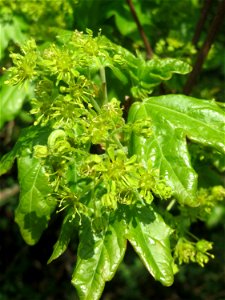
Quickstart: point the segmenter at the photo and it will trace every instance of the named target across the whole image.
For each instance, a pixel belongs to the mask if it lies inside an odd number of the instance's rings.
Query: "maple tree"
[[[61,213],[64,219],[59,236],[48,263],[57,258],[66,250],[75,230],[79,235],[79,244],[76,265],[71,279],[78,292],[80,299],[100,299],[105,282],[111,280],[124,256],[129,241],[154,278],[169,287],[173,282],[175,274],[182,263],[196,262],[203,267],[211,256],[212,243],[203,239],[192,240],[190,226],[195,220],[207,218],[213,206],[224,198],[224,188],[220,185],[204,190],[198,187],[198,175],[192,164],[191,143],[210,148],[212,164],[220,168],[225,150],[224,137],[225,116],[222,104],[213,100],[203,100],[180,94],[153,95],[157,88],[176,74],[185,75],[192,70],[188,62],[175,58],[161,58],[153,53],[149,61],[140,53],[135,55],[125,48],[112,42],[99,31],[96,35],[89,29],[85,32],[60,29],[54,42],[38,45],[33,38],[22,45],[20,53],[9,54],[14,64],[6,73],[3,91],[6,104],[2,124],[14,117],[21,108],[23,100],[28,96],[31,106],[30,114],[33,118],[32,124],[23,130],[12,151],[3,156],[0,163],[1,174],[5,174],[17,159],[20,194],[19,204],[15,212],[15,219],[26,242],[31,245],[37,243],[48,224],[52,214]],[[17,103],[12,111],[12,103]],[[11,100],[6,96],[9,91]],[[96,146],[101,151],[93,150]],[[130,102],[127,108],[127,98]]]

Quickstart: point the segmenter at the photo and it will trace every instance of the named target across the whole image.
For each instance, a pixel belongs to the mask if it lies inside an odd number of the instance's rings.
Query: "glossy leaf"
[[[169,237],[172,232],[171,228],[167,225],[159,214],[155,212],[152,208],[148,207],[143,207],[137,214],[133,216],[133,220],[130,223],[129,230],[127,235],[129,242],[130,242],[148,270],[156,280],[160,281],[163,285],[168,286],[172,285],[173,281],[173,271],[172,267],[173,261],[171,254]]]
[[[146,67],[142,69],[143,68],[138,68],[138,77],[142,80],[147,82],[148,80],[153,82],[155,83],[162,80],[169,80],[172,76],[173,73],[184,74],[188,74],[191,70],[191,68],[189,64],[178,59],[171,58],[159,59],[156,58],[146,62]]]
[[[48,263],[50,263],[64,253],[69,243],[76,226],[75,224],[75,220],[72,215],[72,213],[68,213],[65,217],[63,222],[60,234],[58,239],[54,246],[54,249],[52,254],[48,261]]]
[[[162,59],[154,58],[151,60],[146,62],[141,58],[139,58],[139,62],[137,58],[136,66],[130,74],[133,82],[133,86],[131,90],[133,96],[137,98],[141,97],[142,99],[146,94],[146,96],[152,92],[154,87],[158,85],[163,81],[170,80],[174,73],[181,74],[183,75],[189,73],[191,69],[190,65],[182,61],[177,59],[169,58]]]
[[[80,242],[78,250],[78,258],[76,267],[72,277],[72,282],[75,286],[81,300],[95,300],[99,299],[104,288],[105,282],[111,280],[123,258],[126,248],[126,240],[124,236],[125,228],[122,222],[116,222],[116,221],[110,224],[105,232],[99,233],[93,232],[88,224],[85,225],[80,237]]]
[[[153,168],[159,169],[161,175],[172,188],[175,196],[181,203],[193,206],[198,205],[195,201],[195,195],[197,187],[197,175],[192,167],[187,146],[187,138],[194,141],[214,148],[221,152],[224,152],[225,132],[224,134],[225,118],[224,112],[212,101],[200,100],[182,95],[167,95],[165,96],[153,97],[146,100],[142,103],[135,103],[132,107],[129,116],[129,121],[143,120],[151,117],[153,133],[149,139],[134,135],[131,141],[131,152],[137,154],[140,160],[144,161],[151,160]]]
[[[18,172],[20,188],[20,197],[19,204],[16,210],[15,215],[15,220],[19,226],[22,235],[27,244],[32,245],[36,243],[39,239],[43,231],[47,226],[51,214],[54,210],[56,206],[56,201],[48,195],[52,191],[48,185],[48,180],[45,174],[45,170],[38,160],[29,156],[21,156],[18,160]]]

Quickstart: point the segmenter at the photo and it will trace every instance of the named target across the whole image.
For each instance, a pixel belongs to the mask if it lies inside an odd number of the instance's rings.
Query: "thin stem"
[[[15,121],[11,121],[7,123],[6,128],[6,133],[5,131],[6,135],[5,133],[4,143],[5,145],[9,144],[12,138],[13,132],[15,125]]]
[[[204,62],[213,43],[217,33],[219,30],[224,20],[225,12],[225,0],[222,0],[218,6],[218,8],[214,18],[210,27],[204,43],[200,49],[195,63],[193,69],[188,78],[183,90],[184,94],[190,94],[194,86],[201,71]]]
[[[202,31],[206,20],[211,6],[213,0],[205,0],[201,13],[200,17],[196,26],[195,32],[192,40],[192,44],[196,46],[198,42]]]
[[[199,241],[199,240],[195,235],[188,231],[187,234],[194,239],[194,240]]]
[[[168,205],[166,209],[168,211],[170,211],[176,202],[175,198],[174,200],[173,198]]]
[[[96,101],[90,97],[90,101],[93,106],[97,112],[100,112],[101,108],[100,110],[100,107]]]
[[[153,51],[151,46],[146,35],[135,10],[135,8],[132,2],[132,0],[127,0],[127,2],[129,6],[131,12],[133,16],[135,22],[137,26],[142,39],[144,43],[147,55],[147,59],[151,59],[153,56]]]
[[[106,68],[102,67],[100,69],[100,75],[102,83],[103,97],[103,104],[106,104],[108,102],[107,89],[106,77],[105,73],[105,69]]]

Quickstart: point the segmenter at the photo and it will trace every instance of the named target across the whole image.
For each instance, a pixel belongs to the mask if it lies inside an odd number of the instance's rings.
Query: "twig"
[[[136,23],[140,34],[145,46],[147,55],[147,59],[151,59],[153,56],[153,51],[151,46],[145,33],[136,13],[135,8],[132,2],[132,0],[127,0],[127,2],[129,6],[131,12],[133,16],[134,20]]]
[[[201,13],[201,15],[196,26],[195,32],[192,40],[192,44],[196,46],[198,42],[202,31],[209,12],[209,10],[211,6],[213,0],[205,0]]]
[[[17,184],[13,185],[12,187],[8,188],[6,188],[0,192],[0,202],[4,202],[9,198],[17,194],[18,192],[19,194],[19,185]]]
[[[190,94],[196,81],[199,74],[202,68],[202,66],[213,43],[217,33],[219,30],[224,20],[225,12],[225,0],[223,0],[219,5],[217,11],[210,27],[204,43],[200,49],[195,63],[193,69],[188,78],[183,90],[184,94]]]
[[[12,139],[13,132],[15,125],[15,121],[13,120],[9,122],[8,122],[6,126],[6,133],[4,143],[6,145],[10,143]]]

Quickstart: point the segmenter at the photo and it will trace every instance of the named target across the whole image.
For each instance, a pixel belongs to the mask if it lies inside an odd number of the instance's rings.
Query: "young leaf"
[[[78,258],[76,267],[72,277],[72,282],[77,290],[81,300],[95,300],[100,299],[100,297],[104,288],[105,282],[111,280],[123,258],[126,248],[126,239],[124,238],[125,228],[123,223],[115,221],[108,226],[107,230],[101,233],[93,232],[87,223],[81,234],[80,238],[80,242],[78,250]]]
[[[172,232],[171,228],[165,223],[161,216],[157,213],[151,208],[147,207],[143,207],[133,218],[130,224],[127,236],[128,239],[143,262],[148,270],[156,280],[159,280],[163,285],[168,286],[172,285],[173,281],[173,271],[172,267],[173,261],[171,254],[169,237]]]
[[[225,136],[224,130],[225,122],[225,114],[214,101],[199,100],[191,97],[180,95],[167,95],[165,96],[153,97],[146,100],[142,103],[135,103],[132,107],[129,114],[129,121],[134,122],[141,119],[152,118],[153,135],[148,139],[133,134],[131,141],[130,150],[132,154],[137,154],[142,161],[151,160],[153,168],[159,169],[161,175],[173,189],[175,196],[181,204],[186,204],[192,206],[198,205],[195,199],[195,195],[197,187],[197,175],[192,167],[187,146],[187,138],[194,141],[214,148],[221,152],[225,152],[225,144],[224,146]]]
[[[56,201],[48,196],[50,192],[51,192],[45,172],[44,168],[37,159],[26,156],[21,156],[18,160],[18,169],[20,189],[20,201],[15,213],[15,220],[19,226],[22,235],[27,244],[32,245],[36,243],[39,239],[43,231],[47,226],[51,214],[54,210],[56,206]]]
[[[138,77],[142,80],[147,83],[150,82],[155,83],[159,83],[160,81],[167,80],[171,79],[173,73],[182,74],[186,74],[190,72],[191,70],[191,66],[187,63],[183,61],[178,59],[170,58],[159,59],[155,58],[155,59],[150,60],[145,63],[145,67],[143,68],[138,69]]]
[[[191,68],[189,64],[180,60],[171,58],[161,59],[155,58],[151,60],[146,62],[140,57],[136,58],[137,62],[135,68],[133,68],[133,72],[130,72],[131,77],[133,82],[133,86],[131,90],[133,94],[133,96],[137,98],[142,97],[141,95],[147,95],[152,92],[153,88],[158,85],[163,81],[170,80],[174,73],[181,74],[186,74],[190,72]]]

